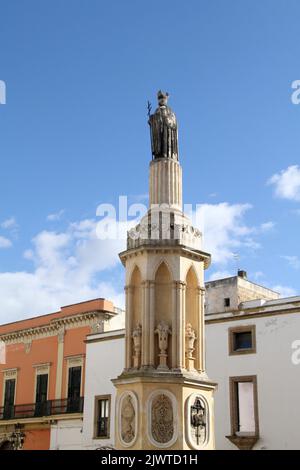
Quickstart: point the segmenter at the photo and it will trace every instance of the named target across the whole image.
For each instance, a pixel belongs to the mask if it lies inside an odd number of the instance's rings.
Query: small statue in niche
[[[159,364],[158,369],[168,369],[167,363],[167,359],[168,341],[169,335],[173,334],[172,333],[171,330],[169,326],[165,321],[161,321],[158,325],[154,333],[158,335],[158,346],[160,351],[159,356]]]
[[[195,341],[197,338],[195,332],[195,331],[192,326],[191,323],[187,323],[186,328],[185,335],[186,345],[187,369],[189,370],[194,369],[194,360],[193,353],[195,349],[194,346]]]
[[[139,322],[132,333],[133,345],[134,352],[133,359],[133,367],[138,369],[140,365],[141,347],[142,325]]]
[[[204,443],[206,438],[206,408],[203,402],[200,397],[197,397],[194,402],[190,409],[191,417],[192,437],[194,441],[198,446]]]

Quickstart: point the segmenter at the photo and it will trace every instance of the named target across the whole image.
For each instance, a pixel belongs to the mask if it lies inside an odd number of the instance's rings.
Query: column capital
[[[151,280],[150,280],[145,280],[141,282],[141,285],[144,287],[148,287],[146,288],[153,287],[155,283],[155,281]]]
[[[199,294],[203,295],[205,292],[205,288],[203,287],[198,287],[200,286],[197,287],[198,293]]]
[[[126,285],[124,288],[125,292],[127,292],[131,291],[134,287],[135,286],[128,284],[130,285]]]
[[[65,331],[65,327],[63,326],[61,326],[58,331],[57,334],[59,344],[60,343],[64,343]]]
[[[186,287],[186,283],[183,281],[174,281],[173,283],[173,287],[177,289],[185,289]]]

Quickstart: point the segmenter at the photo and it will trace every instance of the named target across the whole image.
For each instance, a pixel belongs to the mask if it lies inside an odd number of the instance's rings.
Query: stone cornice
[[[222,313],[220,314],[205,314],[205,324],[222,323],[242,320],[256,318],[274,316],[281,316],[291,314],[300,313],[300,307],[298,306],[296,307],[291,307],[288,309],[278,309],[276,310],[266,309],[259,308],[261,309],[241,310],[236,310],[227,314]]]
[[[169,245],[153,245],[155,246],[147,245],[142,245],[136,248],[129,249],[120,253],[119,256],[124,266],[127,259],[131,257],[135,257],[139,254],[148,253],[162,253],[179,254],[182,256],[199,261],[203,261],[204,263],[205,269],[209,267],[211,260],[211,255],[203,251],[197,250],[184,245],[178,244],[171,244]]]
[[[113,314],[110,312],[100,312],[96,311],[92,312],[81,313],[51,320],[48,324],[18,330],[0,334],[0,340],[8,344],[24,342],[29,339],[34,339],[58,335],[62,328],[69,329],[85,326],[91,326],[98,320],[106,320]]]

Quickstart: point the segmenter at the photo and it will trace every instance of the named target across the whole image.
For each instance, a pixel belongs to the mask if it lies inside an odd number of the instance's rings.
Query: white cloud
[[[34,264],[32,271],[0,273],[0,323],[9,322],[26,317],[58,310],[61,306],[101,296],[111,299],[118,307],[123,307],[123,286],[117,287],[114,282],[99,280],[99,273],[117,267],[121,269],[118,253],[125,248],[126,240],[122,239],[104,240],[98,240],[96,232],[97,222],[91,218],[70,225],[65,232],[43,231],[37,234],[32,241],[32,248],[25,251],[23,256]]]
[[[253,278],[256,280],[260,279],[266,276],[264,274],[262,271],[257,271],[253,273]]]
[[[86,219],[71,223],[62,232],[43,230],[32,239],[32,245],[25,250],[23,256],[33,266],[28,271],[0,273],[0,323],[7,322],[26,317],[58,310],[61,306],[101,296],[109,298],[118,306],[123,306],[123,282],[115,282],[122,270],[118,254],[126,248],[126,230],[137,222],[133,220],[129,223],[110,221],[109,227],[117,236],[102,240],[98,238],[99,234],[99,225],[95,219]],[[217,264],[216,272],[211,275],[210,279],[231,276],[226,264],[234,261],[234,252],[257,249],[258,243],[254,238],[261,233],[260,229],[247,225],[244,219],[247,212],[252,206],[248,204],[237,204],[222,203],[218,204],[205,204],[198,207],[196,220],[200,222],[200,226],[205,235],[203,249],[213,254],[213,263]],[[107,277],[111,274],[111,280]]]
[[[3,249],[8,248],[12,246],[12,242],[8,238],[1,236],[0,237],[0,250],[1,248]]]
[[[289,297],[294,296],[297,294],[295,289],[292,288],[288,286],[278,285],[274,285],[276,286],[272,286],[271,289],[279,293],[280,293],[281,297]]]
[[[281,256],[281,258],[285,259],[292,268],[296,269],[300,269],[300,261],[299,257],[294,255],[293,256],[283,255],[285,256]]]
[[[63,210],[65,209],[61,209],[61,210],[55,213],[50,214],[47,216],[47,220],[50,221],[57,221],[61,219],[65,211]]]
[[[203,249],[212,254],[213,263],[225,264],[234,258],[233,252],[237,252],[243,248],[255,249],[259,247],[259,243],[253,240],[251,236],[256,231],[255,227],[247,226],[244,221],[245,213],[253,207],[249,204],[231,204],[225,202],[217,204],[205,204],[198,206],[196,214],[196,225],[199,226],[204,235],[203,244]]]
[[[297,165],[292,165],[287,168],[279,173],[275,174],[268,180],[267,184],[274,185],[275,191],[275,195],[280,198],[297,201],[300,201],[300,167]]]
[[[208,281],[212,281],[220,279],[222,279],[234,276],[237,274],[233,274],[228,271],[216,271],[210,275],[208,279]]]
[[[267,232],[271,230],[275,227],[275,223],[271,221],[267,221],[269,222],[262,223],[260,226],[260,229],[262,233],[263,233]]]
[[[4,229],[14,229],[18,227],[18,225],[16,221],[15,217],[11,217],[5,220],[1,223],[1,227]]]

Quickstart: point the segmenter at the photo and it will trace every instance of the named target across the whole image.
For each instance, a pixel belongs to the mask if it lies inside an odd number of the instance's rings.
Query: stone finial
[[[158,344],[160,352],[159,354],[159,358],[160,362],[158,368],[161,369],[168,369],[167,362],[168,339],[172,332],[169,326],[165,321],[161,321],[158,325],[154,333],[158,335]]]

